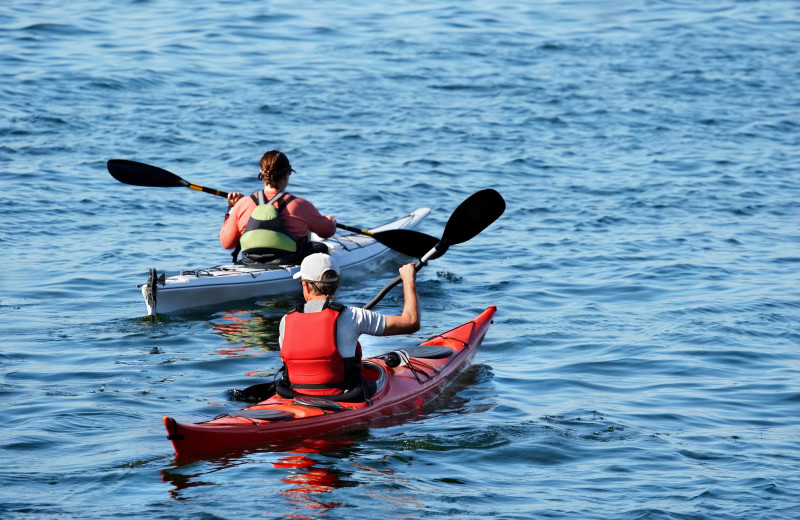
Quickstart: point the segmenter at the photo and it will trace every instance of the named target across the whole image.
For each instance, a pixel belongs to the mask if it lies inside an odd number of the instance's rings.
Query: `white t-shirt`
[[[337,325],[337,344],[340,354],[344,357],[350,357],[355,356],[358,339],[361,334],[382,336],[385,328],[385,316],[372,311],[357,307],[346,306],[338,318]],[[320,299],[308,301],[305,305],[304,312],[308,313],[323,311],[325,300]],[[279,344],[282,348],[284,333],[285,317],[281,319],[279,327]]]

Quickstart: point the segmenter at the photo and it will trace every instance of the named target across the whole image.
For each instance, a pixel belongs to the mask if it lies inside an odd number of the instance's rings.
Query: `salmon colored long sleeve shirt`
[[[321,214],[311,202],[301,198],[296,198],[289,202],[280,214],[280,218],[287,230],[299,237],[306,237],[310,231],[323,238],[329,238],[336,232],[336,224]],[[231,208],[230,215],[227,215],[220,231],[220,242],[225,249],[231,249],[237,246],[240,238],[249,220],[251,214],[257,205],[250,196],[244,196]],[[267,201],[277,194],[277,190],[270,190],[265,189],[264,193]]]

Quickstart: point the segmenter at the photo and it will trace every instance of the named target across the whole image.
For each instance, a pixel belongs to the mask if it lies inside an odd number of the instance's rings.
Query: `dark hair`
[[[259,175],[259,179],[264,179],[266,183],[272,186],[276,186],[279,180],[280,180],[293,171],[290,163],[286,155],[276,150],[272,150],[265,153],[260,160],[260,167],[261,171]]]
[[[306,280],[306,281],[313,290],[315,292],[322,295],[330,297],[334,295],[339,285],[339,278],[334,270],[326,270],[321,277],[324,280],[331,280],[329,281],[320,281],[318,282]]]

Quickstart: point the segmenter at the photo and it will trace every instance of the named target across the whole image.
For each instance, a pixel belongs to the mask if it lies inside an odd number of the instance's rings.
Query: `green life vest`
[[[281,211],[296,197],[289,194],[280,201],[276,207],[273,203],[284,195],[282,191],[268,201],[265,200],[264,193],[261,191],[250,196],[257,205],[250,216],[249,220],[240,238],[241,253],[244,264],[273,262],[298,251],[301,239],[295,236],[286,229],[279,216]]]

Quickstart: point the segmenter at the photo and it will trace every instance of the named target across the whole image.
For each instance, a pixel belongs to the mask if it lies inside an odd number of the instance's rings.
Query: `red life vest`
[[[285,316],[281,357],[285,364],[291,388],[303,394],[314,395],[337,395],[361,385],[361,372],[360,368],[361,348],[357,345],[356,356],[344,358],[337,348],[336,335],[336,322],[345,306],[327,301],[321,312],[304,313],[302,306],[294,309]]]

